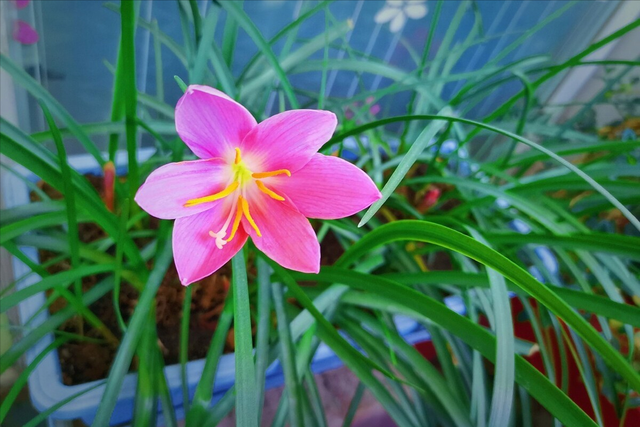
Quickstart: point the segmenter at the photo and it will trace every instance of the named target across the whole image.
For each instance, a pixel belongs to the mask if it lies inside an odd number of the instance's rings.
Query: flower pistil
[[[267,187],[261,179],[267,178],[279,175],[284,175],[291,176],[290,170],[285,169],[281,169],[273,171],[253,173],[242,160],[242,154],[240,148],[235,148],[235,157],[232,167],[232,177],[228,186],[219,192],[208,196],[188,200],[183,207],[190,207],[205,203],[222,199],[230,196],[234,197],[233,205],[229,211],[229,215],[219,232],[209,231],[209,235],[216,240],[216,246],[220,249],[235,236],[243,216],[244,216],[255,231],[258,237],[262,237],[261,233],[250,212],[246,191],[246,186],[252,182],[255,183],[258,189],[272,198],[279,201],[284,201],[285,198]],[[231,231],[229,237],[225,240],[227,233],[227,229],[231,224]]]

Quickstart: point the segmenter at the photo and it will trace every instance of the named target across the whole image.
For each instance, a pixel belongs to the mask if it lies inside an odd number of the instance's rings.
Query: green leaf
[[[133,427],[143,427],[155,425],[157,422],[157,383],[154,377],[155,371],[155,359],[154,350],[158,351],[157,344],[157,340],[154,336],[156,331],[150,328],[152,325],[155,329],[155,322],[151,323],[155,318],[155,313],[153,310],[149,312],[154,317],[147,316],[147,324],[143,327],[138,347],[136,352],[138,356],[139,364],[137,374],[137,386],[134,400]],[[163,375],[162,370],[159,375]]]
[[[290,104],[293,109],[300,108],[293,89],[286,74],[282,68],[270,45],[263,37],[259,30],[238,4],[237,2],[221,2],[220,4],[237,23],[242,27],[268,59],[282,85]]]
[[[0,303],[0,312],[5,312],[30,297],[37,294],[59,286],[68,286],[68,284],[84,277],[113,271],[115,268],[114,264],[100,264],[102,265],[82,266],[78,266],[72,270],[62,271],[56,274],[43,278],[38,282],[23,288],[3,297]]]
[[[264,403],[265,383],[266,379],[265,374],[268,367],[268,362],[269,339],[271,328],[271,298],[270,281],[271,271],[269,265],[261,258],[257,258],[257,265],[258,306],[257,322],[256,343],[256,387],[258,395],[257,401],[258,411],[258,423],[260,426]]]
[[[358,134],[370,129],[398,121],[425,120],[431,120],[457,122],[474,125],[478,128],[486,129],[496,133],[501,134],[525,144],[545,154],[576,174],[591,185],[591,187],[607,199],[640,231],[640,221],[608,191],[588,175],[570,162],[557,155],[548,149],[534,142],[515,134],[484,123],[471,120],[454,117],[449,117],[439,114],[437,115],[401,116],[375,121],[348,131],[333,138],[324,146],[340,141],[349,136]],[[368,214],[382,199],[369,208]],[[403,175],[397,177],[398,184],[402,179]],[[428,126],[423,133],[429,128]]]
[[[236,384],[236,421],[238,427],[257,427],[257,392],[255,388],[255,367],[252,352],[252,332],[246,266],[242,249],[232,259],[232,283],[234,295],[234,328]]]
[[[91,427],[107,427],[112,413],[116,404],[124,377],[128,371],[134,352],[139,343],[140,338],[144,330],[144,325],[158,289],[172,260],[172,253],[170,241],[165,240],[159,250],[154,267],[142,292],[130,321],[127,331],[123,338],[111,368],[101,403]]]
[[[30,330],[29,333],[5,352],[0,359],[0,373],[4,372],[16,362],[28,349],[32,347],[47,334],[52,332],[67,320],[74,316],[77,312],[77,307],[68,305],[66,307],[49,317],[48,321]],[[108,292],[112,286],[112,282],[108,279],[100,282],[82,296],[82,304],[87,307],[93,303]]]
[[[361,382],[359,382],[358,385],[350,402],[347,412],[343,421],[342,427],[350,427],[352,423],[365,390],[365,385]]]
[[[123,61],[122,78],[122,85],[124,97],[125,128],[127,145],[128,163],[127,182],[129,189],[129,199],[133,203],[139,184],[139,177],[137,153],[137,122],[136,118],[137,102],[136,76],[135,61],[135,42],[134,38],[136,17],[134,8],[135,2],[121,2],[121,52]]]
[[[278,335],[279,333],[281,359],[285,380],[285,392],[288,398],[289,416],[289,422],[292,427],[302,427],[304,424],[302,416],[302,409],[300,400],[302,396],[302,389],[301,384],[296,372],[294,347],[292,342],[290,330],[285,310],[282,286],[279,282],[273,282],[271,286],[274,304],[277,317]]]
[[[186,415],[186,421],[188,425],[197,425],[204,424],[204,420],[207,416],[206,412],[211,403],[215,382],[215,378],[219,360],[222,355],[231,324],[233,320],[234,304],[233,288],[226,295],[223,309],[221,313],[205,359],[205,364],[199,381],[189,410]]]
[[[495,363],[496,349],[496,341],[494,336],[483,328],[470,320],[454,312],[443,304],[423,294],[384,278],[343,269],[339,272],[322,268],[320,275],[296,273],[296,277],[306,281],[313,281],[322,275],[322,280],[332,283],[340,283],[350,287],[375,294],[379,300],[409,309],[415,313],[413,316],[426,323],[435,323],[463,340],[489,360]],[[541,373],[520,356],[516,356],[516,381],[520,384],[564,425],[575,427],[597,426],[568,396],[563,393]],[[413,229],[412,237],[423,237]],[[370,241],[366,243],[369,247],[373,246]],[[390,310],[394,310],[393,305]]]
[[[321,314],[295,281],[286,271],[276,264],[268,260],[271,266],[284,282],[297,299],[309,312],[316,320],[318,327],[318,335],[355,374],[368,386],[370,391],[381,403],[397,424],[402,427],[413,425],[409,419],[386,388],[383,387],[373,374],[372,369],[375,369],[393,379],[397,378],[361,354],[349,344]]]
[[[174,78],[177,83],[184,94],[184,91],[185,93],[188,87],[186,84],[179,76],[175,75],[174,74]],[[173,112],[172,110],[170,116],[173,116]]]
[[[182,399],[182,406],[186,416],[189,412],[190,408],[188,384],[187,366],[188,360],[189,327],[190,323],[192,298],[192,287],[188,286],[185,290],[183,302],[180,329],[180,349],[179,353],[181,377]],[[201,383],[204,376],[204,369],[201,378]]]
[[[59,160],[65,198],[67,217],[68,237],[71,259],[71,268],[79,266],[79,240],[78,221],[75,200],[75,194],[71,179],[71,169],[68,163],[66,152],[60,133],[54,120],[44,102],[40,100],[40,105],[43,112],[56,145]],[[74,288],[76,296],[80,297],[82,293],[82,284],[80,280],[76,279]]]
[[[51,154],[42,148],[29,137],[17,128],[2,118],[0,119],[2,126],[2,133],[0,133],[0,152],[25,167],[58,190],[63,191],[61,173],[60,168]],[[75,192],[77,196],[77,204],[81,207],[109,234],[113,236],[118,236],[118,222],[116,217],[108,211],[93,187],[81,176],[74,170],[71,174]],[[123,250],[133,264],[137,266],[143,266],[144,264],[138,248],[129,236],[123,236]]]
[[[436,135],[448,123],[445,121],[436,121],[429,124],[420,134],[387,182],[381,191],[382,197],[373,204],[367,211],[357,226],[361,227],[368,222],[382,206],[396,189],[411,167]],[[450,107],[446,107],[440,111],[439,115],[448,115],[452,111]]]
[[[514,393],[515,361],[514,363],[515,344],[513,321],[510,302],[504,277],[491,268],[487,268],[487,275],[489,280],[494,316],[492,328],[495,332],[497,344],[496,355],[496,366],[500,367],[495,374],[489,422],[490,427],[501,427],[508,424],[512,413]],[[480,242],[488,246],[483,236],[476,230],[469,227],[470,234]]]
[[[96,160],[102,166],[105,162],[102,155],[96,146],[88,137],[81,127],[55,98],[48,92],[33,78],[27,73],[19,67],[5,55],[0,54],[0,65],[12,78],[14,82],[22,86],[33,96],[37,99],[42,100],[53,112],[73,133],[83,146]]]
[[[347,266],[360,256],[377,246],[398,240],[411,240],[432,243],[455,251],[471,258],[497,271],[544,305],[576,331],[593,349],[599,353],[608,364],[625,378],[633,388],[640,389],[640,376],[616,350],[598,334],[598,332],[551,290],[534,279],[530,274],[502,255],[469,237],[443,226],[423,221],[406,220],[383,225],[364,236],[345,252],[335,265],[342,266]]]
[[[8,393],[3,396],[3,400],[0,406],[0,422],[1,424],[4,420],[23,387],[26,385],[31,374],[38,366],[44,357],[54,350],[56,350],[62,345],[68,341],[69,339],[65,337],[59,337],[45,348],[42,352],[40,352],[28,366],[20,373],[19,377],[15,380]]]

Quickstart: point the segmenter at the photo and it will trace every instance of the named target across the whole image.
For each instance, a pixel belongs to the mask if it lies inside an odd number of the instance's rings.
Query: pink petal
[[[243,139],[247,134],[257,123],[251,114],[241,105],[222,92],[207,86],[191,85],[177,103],[175,116],[176,130],[181,138],[198,157],[203,158],[223,157],[231,161],[234,155],[234,148],[239,147]]]
[[[316,154],[305,166],[290,177],[275,177],[265,180],[265,184],[279,194],[285,193],[298,210],[304,215],[308,217],[324,219],[335,219],[350,216],[366,208],[381,197],[380,192],[369,176],[356,166],[340,158]]]
[[[216,208],[187,217],[176,219],[173,234],[173,244],[174,260],[181,283],[186,286],[212,274],[230,260],[242,247],[247,239],[247,235],[240,226],[234,238],[220,249],[216,246],[215,239],[209,235],[209,231],[219,231],[225,220],[228,206],[222,207],[221,203]]]
[[[330,139],[337,125],[337,118],[332,112],[320,110],[291,110],[272,116],[259,124],[247,134],[243,142],[243,146],[252,165],[256,165],[253,172],[263,172],[281,169],[287,169],[292,172],[296,171],[306,164],[322,145]]]
[[[265,195],[261,194],[256,197],[252,197],[249,206],[250,212],[263,237],[258,237],[245,217],[242,224],[246,232],[250,234],[257,248],[282,266],[293,270],[310,273],[318,273],[320,266],[320,247],[315,233],[308,220],[292,206],[289,203],[275,200]]]
[[[14,0],[17,9],[21,9],[25,8],[29,4],[30,0]]]
[[[188,200],[207,196],[220,192],[225,188],[230,170],[229,166],[223,161],[218,159],[211,159],[171,163],[163,166],[152,172],[145,182],[139,189],[134,200],[146,211],[153,216],[164,219],[172,219],[196,214],[212,208],[213,205],[221,203],[218,201],[209,202],[187,207],[183,206]]]
[[[26,22],[21,20],[14,21],[13,36],[14,40],[27,45],[35,44],[39,40],[39,36],[37,31]]]

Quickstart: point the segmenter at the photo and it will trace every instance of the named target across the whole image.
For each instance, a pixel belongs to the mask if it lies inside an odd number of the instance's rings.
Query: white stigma
[[[222,249],[222,247],[228,242],[223,238],[227,235],[225,230],[222,230],[218,232],[209,231],[209,235],[213,238],[215,238],[215,243],[218,249]]]

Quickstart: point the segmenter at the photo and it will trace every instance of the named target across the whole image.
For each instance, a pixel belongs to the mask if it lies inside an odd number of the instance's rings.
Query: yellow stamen
[[[235,152],[236,152],[235,156],[235,160],[234,162],[236,165],[240,163],[241,161],[241,152],[239,148],[235,148]]]
[[[243,212],[248,221],[255,231],[258,237],[262,237],[261,233],[252,217],[251,217],[247,200],[241,197],[240,198],[240,204],[241,202]]]
[[[281,170],[270,171],[272,172],[267,172],[253,173],[252,176],[253,178],[258,179],[266,178],[274,176],[279,175],[285,174],[290,177],[291,175],[290,171],[286,169],[279,169]]]
[[[241,203],[244,199],[240,195],[238,201],[237,205],[236,214],[232,227],[231,233],[228,239],[227,238],[227,242],[231,241],[235,235],[238,229],[242,216],[242,210]]]
[[[258,180],[255,181],[255,182],[259,189],[264,193],[268,195],[274,199],[280,201],[285,201],[284,197],[283,197],[266,187],[262,181]]]
[[[188,200],[184,205],[184,207],[191,207],[203,203],[214,201],[223,198],[227,196],[237,189],[239,182],[235,181],[222,191],[209,196]]]

